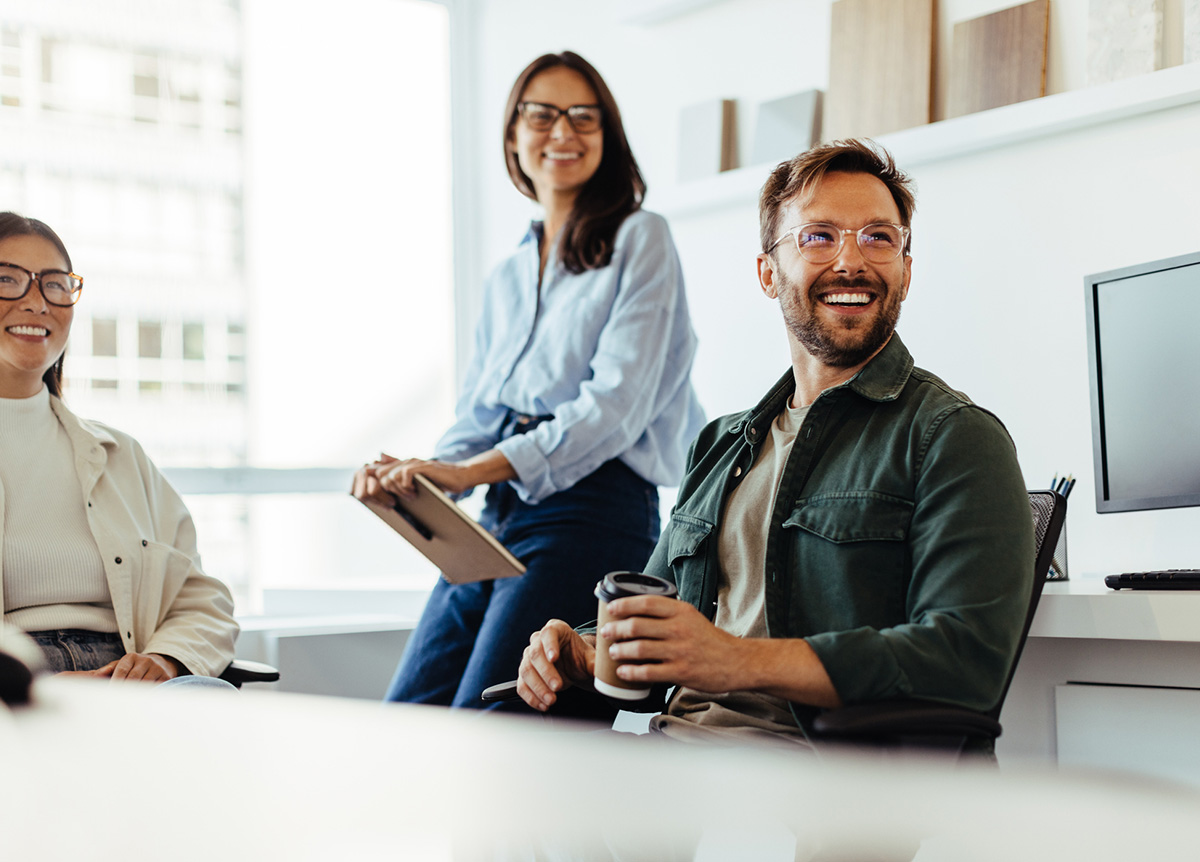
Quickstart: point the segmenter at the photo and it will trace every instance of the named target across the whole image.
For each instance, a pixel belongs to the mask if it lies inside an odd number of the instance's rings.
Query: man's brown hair
[[[816,146],[777,166],[764,184],[760,196],[760,237],[764,254],[778,238],[780,213],[783,205],[796,198],[806,201],[826,174],[832,172],[863,173],[876,177],[886,185],[898,208],[902,226],[910,227],[915,204],[912,180],[897,168],[891,154],[873,140],[856,138],[834,141]],[[911,236],[904,250],[907,255],[911,244]]]

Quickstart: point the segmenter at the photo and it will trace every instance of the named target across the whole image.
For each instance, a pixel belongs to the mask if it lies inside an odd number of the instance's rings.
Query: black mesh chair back
[[[815,717],[813,729],[814,738],[860,745],[935,750],[945,752],[971,752],[989,755],[1002,729],[998,719],[1031,626],[1065,519],[1066,499],[1054,491],[1028,491],[1035,534],[1034,578],[1021,636],[998,701],[987,713],[920,699],[857,704],[827,711]]]
[[[997,720],[1015,673],[1031,626],[1036,613],[1059,538],[1064,524],[1066,511],[1066,498],[1054,491],[1028,491],[1034,525],[1035,549],[1034,581],[1023,628],[1013,660],[997,703],[987,714]]]

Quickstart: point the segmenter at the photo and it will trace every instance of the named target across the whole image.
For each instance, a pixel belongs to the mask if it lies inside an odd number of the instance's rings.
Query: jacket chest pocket
[[[672,518],[666,535],[668,564],[674,576],[679,593],[679,598],[701,608],[701,595],[703,591],[707,551],[707,541],[714,528],[711,523],[676,513]]]
[[[908,500],[873,491],[849,491],[801,499],[783,524],[800,580],[800,599],[805,617],[816,620],[826,618],[828,630],[866,625],[884,627],[898,624],[904,620],[910,566],[908,540],[914,505]]]

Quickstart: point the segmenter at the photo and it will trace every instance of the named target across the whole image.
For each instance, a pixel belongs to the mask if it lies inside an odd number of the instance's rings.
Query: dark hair
[[[599,73],[582,57],[570,51],[541,55],[529,64],[517,78],[510,92],[505,112],[504,151],[509,175],[517,189],[526,196],[536,200],[536,193],[529,177],[521,170],[514,147],[514,130],[518,117],[518,104],[530,80],[539,73],[560,66],[571,69],[583,76],[596,94],[603,113],[602,134],[602,158],[597,170],[580,191],[563,229],[560,244],[560,259],[569,271],[577,274],[589,269],[602,268],[610,262],[616,233],[624,219],[640,207],[646,191],[646,185],[629,146],[615,99]]]
[[[36,219],[28,218],[12,212],[1,212],[0,217],[0,240],[21,236],[38,236],[50,242],[62,257],[68,269],[73,271],[71,260],[63,241],[48,225]],[[43,375],[43,380],[52,394],[61,398],[64,359],[65,351]]]
[[[779,213],[784,204],[798,197],[805,199],[810,196],[821,179],[829,172],[864,173],[876,177],[884,183],[897,205],[902,225],[910,227],[915,205],[912,180],[897,168],[891,155],[883,147],[868,139],[844,139],[816,146],[777,166],[762,188],[759,205],[761,242],[763,251],[767,251],[775,240],[779,229]]]

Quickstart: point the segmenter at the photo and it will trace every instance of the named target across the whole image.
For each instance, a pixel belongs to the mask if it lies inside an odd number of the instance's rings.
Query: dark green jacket
[[[1033,536],[1030,506],[1012,441],[999,420],[933,375],[917,367],[897,335],[851,380],[822,394],[811,407],[786,463],[770,523],[764,577],[768,631],[772,637],[808,639],[845,704],[920,696],[986,711],[997,701],[1022,628],[1033,572]],[[725,500],[754,462],[772,422],[795,388],[791,369],[753,410],[711,421],[694,441],[676,507],[645,571],[674,581],[684,599],[713,619],[718,585],[717,539]],[[818,710],[793,703],[796,719],[806,727]]]

